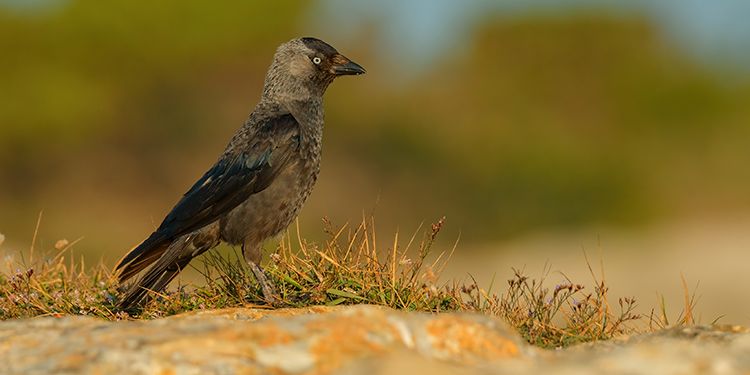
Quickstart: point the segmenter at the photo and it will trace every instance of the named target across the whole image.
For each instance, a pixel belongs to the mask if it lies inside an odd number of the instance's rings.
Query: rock
[[[500,322],[477,315],[455,314],[434,315],[402,312],[371,306],[267,310],[249,309],[232,309],[196,312],[157,320],[109,322],[87,317],[39,318],[0,322],[0,373],[34,374],[69,373],[94,374],[117,373],[142,374],[206,374],[263,373],[296,374],[359,373],[357,362],[365,358],[382,357],[400,351],[434,360],[438,359],[465,365],[484,363],[510,358],[521,358],[528,349],[517,335]],[[378,366],[375,361],[365,366]]]
[[[403,312],[374,306],[350,306],[269,310],[242,308],[195,312],[156,320],[110,322],[88,317],[67,316],[58,318],[48,317],[0,322],[0,373],[5,374],[296,374],[406,374],[410,373],[451,374],[534,374],[538,373],[587,374],[652,374],[747,373],[750,369],[750,333],[740,327],[688,328],[553,351],[530,347],[501,321],[483,315],[456,313],[432,314]]]

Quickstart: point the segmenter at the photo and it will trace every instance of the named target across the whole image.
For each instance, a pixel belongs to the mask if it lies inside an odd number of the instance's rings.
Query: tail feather
[[[165,269],[156,269],[156,267],[147,273],[148,280],[142,280],[132,285],[126,295],[119,303],[119,307],[125,311],[130,311],[140,306],[143,301],[147,299],[149,293],[153,292],[157,293],[163,290],[187,265],[192,258],[186,258],[178,264],[173,264],[171,268]]]
[[[169,246],[169,240],[157,232],[153,232],[148,238],[125,255],[118,263],[115,268],[116,271],[119,271],[117,275],[119,282],[126,281],[156,261],[162,256]]]
[[[160,257],[156,262],[141,278],[132,285],[124,297],[119,303],[119,307],[124,310],[131,310],[141,304],[148,296],[149,292],[160,292],[181,272],[194,257],[192,251],[185,251],[186,247],[190,245],[189,238],[183,238],[164,248],[159,254]],[[129,264],[125,270],[133,272],[127,276],[130,277],[154,261],[152,260],[148,262],[142,261],[139,269],[131,268]]]

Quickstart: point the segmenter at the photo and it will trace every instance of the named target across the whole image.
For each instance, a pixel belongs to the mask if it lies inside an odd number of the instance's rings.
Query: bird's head
[[[333,47],[319,39],[307,37],[292,40],[281,45],[277,50],[265,81],[264,94],[266,98],[301,100],[312,98],[322,97],[329,84],[337,77],[345,75],[359,75],[365,73],[365,69],[341,54]]]

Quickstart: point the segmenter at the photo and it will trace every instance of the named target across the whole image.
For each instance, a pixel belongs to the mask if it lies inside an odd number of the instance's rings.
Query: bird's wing
[[[299,146],[299,126],[292,115],[284,114],[267,119],[257,126],[254,133],[249,140],[249,147],[243,148],[243,152],[233,152],[222,158],[190,188],[165,218],[159,227],[151,236],[125,256],[118,264],[117,269],[125,267],[120,276],[121,280],[127,279],[147,266],[160,256],[168,244],[178,237],[192,232],[214,222],[246,200],[249,196],[266,188],[289,163],[292,155]]]

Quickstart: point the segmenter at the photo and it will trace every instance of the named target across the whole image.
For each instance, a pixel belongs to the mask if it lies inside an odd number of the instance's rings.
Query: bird
[[[197,256],[217,246],[222,242],[241,247],[244,259],[260,285],[265,301],[273,303],[276,293],[260,266],[263,243],[286,229],[297,216],[316,183],[320,168],[324,116],[323,95],[336,77],[365,74],[365,69],[340,53],[328,43],[314,37],[300,37],[282,44],[278,47],[265,77],[261,98],[248,117],[232,137],[216,162],[197,180],[168,213],[156,230],[124,256],[115,266],[115,274],[120,285],[145,270],[141,277],[127,288],[118,305],[124,312],[137,308],[150,298],[149,292],[160,292]]]

